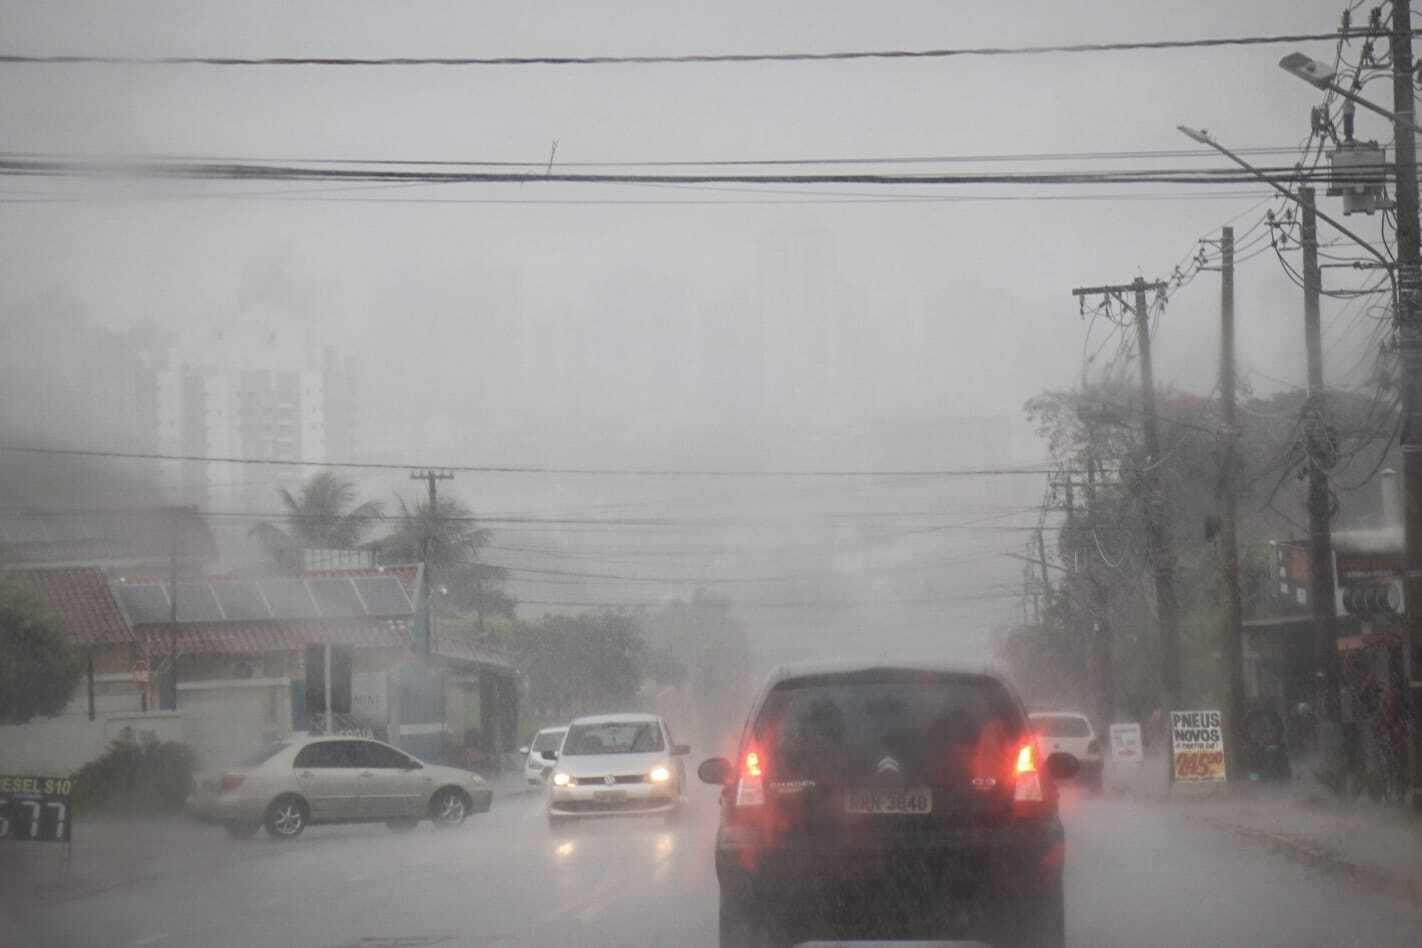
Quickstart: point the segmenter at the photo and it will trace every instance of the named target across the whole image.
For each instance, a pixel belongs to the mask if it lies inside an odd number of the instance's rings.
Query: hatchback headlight
[[[565,787],[571,785],[572,779],[568,774],[560,771],[553,774],[552,779],[553,784],[558,787]]]
[[[664,783],[670,780],[671,773],[668,767],[660,765],[653,768],[648,775],[651,783]]]

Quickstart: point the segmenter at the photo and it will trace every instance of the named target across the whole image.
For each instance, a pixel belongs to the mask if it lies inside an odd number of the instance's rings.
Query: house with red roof
[[[59,619],[71,644],[84,653],[87,671],[79,692],[61,718],[0,730],[0,756],[8,761],[71,769],[98,754],[123,726],[189,742],[204,765],[219,765],[249,751],[255,744],[295,731],[327,728],[370,733],[427,757],[487,768],[517,743],[517,672],[505,658],[448,634],[437,620],[427,658],[416,653],[416,618],[422,580],[420,565],[308,571],[275,576],[169,576],[85,567],[7,569],[0,574],[36,595]]]

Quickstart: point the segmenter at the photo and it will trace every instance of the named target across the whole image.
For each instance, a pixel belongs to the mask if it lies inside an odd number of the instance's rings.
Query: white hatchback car
[[[559,750],[552,756],[556,763],[549,782],[547,813],[551,825],[569,818],[622,814],[663,814],[674,820],[682,807],[685,779],[682,757],[690,753],[689,746],[675,744],[662,718],[648,714],[615,714],[578,718],[571,723]]]
[[[1035,712],[1029,715],[1031,725],[1038,736],[1044,757],[1058,752],[1070,754],[1078,760],[1080,776],[1092,792],[1100,792],[1103,780],[1104,758],[1101,744],[1088,717],[1077,712]]]
[[[235,838],[248,837],[264,826],[273,839],[295,839],[309,824],[371,822],[385,822],[394,830],[411,830],[423,818],[445,827],[459,826],[468,814],[489,811],[493,792],[479,775],[455,768],[424,763],[387,744],[362,738],[295,736],[268,745],[230,770],[199,776],[187,804],[189,812],[200,820],[222,823]]]
[[[566,726],[544,728],[537,732],[529,746],[520,748],[520,753],[526,755],[525,772],[527,782],[531,785],[544,785],[553,769],[553,762],[543,757],[543,752],[548,751],[557,752],[568,729]]]

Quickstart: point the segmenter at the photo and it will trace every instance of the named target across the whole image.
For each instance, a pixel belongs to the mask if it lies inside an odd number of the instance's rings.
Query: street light
[[[1300,52],[1294,52],[1283,57],[1278,65],[1287,72],[1321,90],[1330,91],[1388,120],[1396,125],[1410,130],[1415,134],[1422,130],[1413,121],[1377,105],[1355,92],[1336,83],[1336,73],[1333,68]]]
[[[1298,195],[1274,181],[1270,176],[1255,167],[1211,137],[1206,131],[1180,125],[1177,129],[1196,142],[1207,146],[1219,152],[1271,187],[1293,203],[1299,203]],[[1360,236],[1332,217],[1320,211],[1315,211],[1317,217],[1330,225],[1374,256],[1389,272],[1392,266],[1392,261]]]

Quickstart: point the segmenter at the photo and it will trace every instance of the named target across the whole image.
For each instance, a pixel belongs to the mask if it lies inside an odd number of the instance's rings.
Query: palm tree
[[[353,483],[329,471],[322,471],[306,481],[296,495],[283,488],[277,490],[285,510],[285,527],[266,522],[257,524],[250,533],[263,544],[283,569],[299,568],[301,549],[358,549],[383,512],[383,507],[377,500],[356,504],[357,494]]]
[[[492,532],[477,525],[471,511],[456,498],[438,497],[433,513],[427,501],[418,502],[412,507],[397,496],[400,511],[397,525],[388,536],[374,544],[382,564],[429,562],[432,584],[444,587],[443,601],[457,611],[476,614],[481,621],[485,615],[513,615],[514,601],[502,588],[508,572],[504,567],[480,562],[481,553],[491,540]]]

